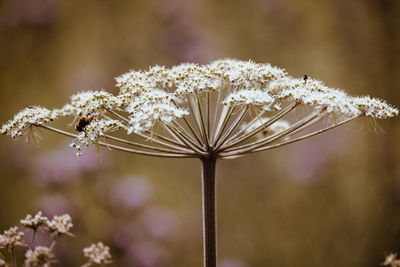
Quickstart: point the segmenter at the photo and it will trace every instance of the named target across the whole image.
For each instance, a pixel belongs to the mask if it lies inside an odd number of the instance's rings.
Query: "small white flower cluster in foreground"
[[[88,258],[89,262],[83,266],[89,266],[93,264],[95,264],[102,265],[111,263],[111,255],[109,251],[110,250],[108,246],[105,246],[101,241],[97,243],[83,249],[84,256]]]
[[[67,214],[65,214],[61,216],[54,216],[52,220],[51,221],[47,221],[47,227],[51,234],[56,236],[67,235],[73,235],[69,232],[73,226],[71,217]]]
[[[23,226],[28,229],[33,230],[33,238],[30,243],[29,248],[25,253],[25,267],[51,267],[56,261],[56,256],[54,253],[54,248],[57,242],[62,236],[67,235],[72,236],[70,231],[73,226],[71,218],[68,214],[66,214],[59,216],[54,216],[52,220],[50,220],[39,212],[33,216],[28,214],[25,219],[20,221]],[[17,225],[4,232],[4,234],[0,235],[0,250],[5,249],[12,253],[13,256],[8,259],[4,258],[4,254],[0,253],[0,266],[17,266],[15,249],[18,247],[29,246],[23,241],[24,233],[19,231]],[[89,247],[83,249],[84,256],[88,258],[88,261],[82,266],[88,266],[95,264],[103,266],[103,265],[111,263],[111,256],[109,247],[100,242],[93,244]],[[49,233],[51,238],[51,244],[48,246],[34,246],[34,239],[38,230]]]
[[[19,246],[23,246],[25,245],[23,239],[24,233],[19,231],[17,226],[13,227],[12,227],[8,230],[4,231],[3,235],[0,235],[0,248],[13,249],[11,248]]]

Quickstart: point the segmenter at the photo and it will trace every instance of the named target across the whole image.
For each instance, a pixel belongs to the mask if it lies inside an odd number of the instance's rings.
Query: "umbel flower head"
[[[106,247],[102,242],[98,242],[95,244],[93,244],[83,249],[83,253],[86,258],[88,258],[88,262],[85,264],[81,266],[83,267],[87,267],[93,265],[91,264],[104,265],[112,263],[111,258],[110,249],[107,245]]]
[[[29,228],[35,231],[39,229],[44,228],[47,224],[49,222],[47,217],[43,216],[41,211],[38,212],[38,213],[33,216],[29,214],[25,217],[27,218],[21,220],[20,222],[24,227]]]
[[[26,258],[25,263],[27,267],[50,267],[51,263],[55,262],[55,257],[54,255],[49,248],[42,246],[37,246],[33,249],[34,250],[30,249],[26,252],[25,257]]]
[[[19,246],[25,246],[24,240],[23,239],[24,233],[18,230],[18,227],[14,226],[16,227],[12,227],[8,230],[4,231],[3,235],[0,235],[0,248],[3,248],[12,249]]]
[[[72,147],[76,149],[78,157],[89,145],[100,145],[119,150],[144,155],[167,157],[207,157],[211,155],[221,158],[229,158],[270,149],[301,140],[343,124],[355,118],[366,116],[376,119],[384,119],[397,115],[399,111],[384,101],[366,96],[358,97],[349,96],[342,90],[327,87],[323,82],[309,78],[293,78],[282,69],[270,65],[230,59],[213,61],[209,65],[183,64],[169,68],[156,66],[144,71],[131,71],[116,78],[120,93],[115,96],[104,91],[89,91],[79,93],[71,97],[71,102],[59,109],[50,110],[42,107],[30,106],[15,115],[13,119],[3,125],[0,132],[14,138],[23,135],[34,127],[45,128],[74,138]],[[47,124],[63,116],[72,116],[77,122],[77,134],[53,128]],[[308,134],[307,129],[321,120],[325,120],[324,128]],[[128,135],[135,135],[135,140],[118,138],[110,134],[121,131]],[[294,121],[291,115],[300,109],[304,117]]]
[[[65,214],[60,216],[55,215],[51,221],[48,220],[46,221],[47,227],[45,227],[49,230],[54,237],[58,237],[64,235],[68,235],[72,236],[72,232],[71,234],[70,231],[73,226],[72,220],[70,216],[68,214]]]

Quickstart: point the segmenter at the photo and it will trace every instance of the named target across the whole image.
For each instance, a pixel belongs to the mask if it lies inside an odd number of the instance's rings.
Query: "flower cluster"
[[[55,261],[55,257],[54,255],[49,248],[42,246],[36,246],[33,250],[29,249],[25,254],[25,259],[26,257],[25,264],[29,267],[49,267],[51,263]]]
[[[50,232],[55,236],[68,235],[73,235],[69,232],[73,226],[71,217],[67,214],[65,214],[61,216],[54,216],[52,220],[51,221],[47,221],[47,227]]]
[[[110,250],[108,246],[105,246],[101,241],[97,243],[83,249],[83,252],[84,256],[88,258],[88,263],[82,266],[89,266],[93,264],[95,264],[102,265],[111,263],[111,255],[109,251]]]
[[[4,124],[0,130],[0,133],[4,134],[9,135],[14,138],[21,136],[33,125],[41,125],[52,121],[57,118],[56,113],[48,109],[42,107],[34,106],[32,107],[28,107],[24,109],[15,115],[13,119]]]
[[[24,233],[19,231],[17,226],[14,227],[12,227],[8,230],[4,231],[3,235],[0,235],[0,248],[3,248],[12,249],[19,246],[25,246],[25,244],[23,240]]]
[[[38,212],[38,213],[33,216],[29,214],[25,217],[27,218],[21,220],[20,222],[24,227],[29,228],[35,231],[44,227],[49,223],[49,221],[47,217],[43,216],[41,211]]]
[[[30,267],[49,267],[57,261],[54,253],[54,248],[59,238],[64,235],[73,235],[69,232],[73,226],[71,218],[67,213],[61,216],[55,216],[51,221],[46,217],[40,211],[33,216],[28,215],[19,222],[26,228],[34,231],[32,239],[28,249],[25,254],[25,266]],[[4,234],[0,236],[0,249],[7,249],[13,253],[14,257],[11,257],[11,264],[4,258],[2,253],[0,253],[0,266],[17,266],[15,254],[16,247],[22,246],[26,246],[23,240],[24,233],[19,231],[17,225],[4,232]],[[111,263],[111,255],[108,248],[100,242],[96,244],[84,249],[84,255],[89,258],[89,262],[83,266],[88,266],[94,263],[96,264],[103,265]],[[51,246],[34,246],[35,236],[37,230],[39,229],[51,234]]]
[[[82,152],[81,144],[85,147],[93,144],[144,155],[171,157],[200,157],[212,153],[224,158],[270,149],[273,142],[288,141],[293,134],[303,130],[325,118],[334,117],[322,132],[361,116],[367,116],[377,119],[384,119],[398,115],[398,110],[384,101],[366,96],[358,97],[349,96],[343,90],[328,87],[322,82],[308,77],[298,78],[291,77],[283,69],[266,64],[230,59],[222,59],[203,65],[187,63],[169,68],[156,66],[143,71],[131,71],[116,78],[116,85],[120,90],[116,96],[104,91],[85,91],[72,96],[70,102],[60,109],[49,110],[41,107],[29,107],[14,116],[12,120],[2,126],[0,132],[13,137],[21,136],[33,125],[73,137],[78,157]],[[78,127],[79,134],[74,134],[50,127],[45,124],[57,118],[71,115],[76,119],[95,113],[94,118],[85,122],[85,127]],[[295,123],[281,127],[274,127],[287,115],[298,106],[308,106],[314,111]],[[152,141],[152,145],[142,144],[129,140],[117,138],[108,134],[119,130],[129,135],[134,134],[146,141]],[[270,134],[260,140],[254,139],[263,129]],[[130,149],[111,144],[113,141],[141,149]],[[242,129],[251,129],[251,133]],[[260,120],[253,120],[256,116]]]

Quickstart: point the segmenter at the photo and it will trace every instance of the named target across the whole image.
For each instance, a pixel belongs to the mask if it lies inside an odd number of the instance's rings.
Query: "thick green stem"
[[[202,190],[203,196],[202,200],[203,206],[203,245],[204,267],[217,267],[217,247],[216,224],[216,182],[215,178],[216,162],[216,157],[208,157],[206,158],[201,158],[202,164]]]

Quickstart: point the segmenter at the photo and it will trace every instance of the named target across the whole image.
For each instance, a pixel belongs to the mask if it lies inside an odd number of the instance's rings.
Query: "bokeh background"
[[[51,108],[63,106],[70,95],[78,91],[103,88],[115,93],[114,78],[130,69],[140,69],[157,64],[170,66],[185,61],[206,63],[214,59],[227,57],[271,63],[287,69],[294,76],[308,75],[325,81],[328,86],[342,88],[352,95],[370,94],[400,107],[400,0],[337,0],[333,1],[261,0],[121,0],[117,1],[103,0],[1,0],[0,5],[0,121],[5,122],[17,111],[29,105],[41,105]],[[371,120],[362,120],[305,141],[278,149],[234,160],[221,161],[218,166],[218,225],[220,267],[285,266],[378,266],[389,251],[400,252],[400,120],[396,118],[379,122],[379,128]],[[38,145],[0,136],[0,230],[8,229],[28,214],[41,210],[49,216],[66,212],[73,217],[75,238],[64,238],[57,246],[58,266],[78,266],[85,261],[80,249],[99,239],[111,247],[115,266],[153,267],[158,266],[202,266],[200,164],[197,160],[153,159],[104,150],[100,161],[93,150],[77,160],[66,138],[46,132]],[[46,243],[44,238],[39,237],[38,242]]]

